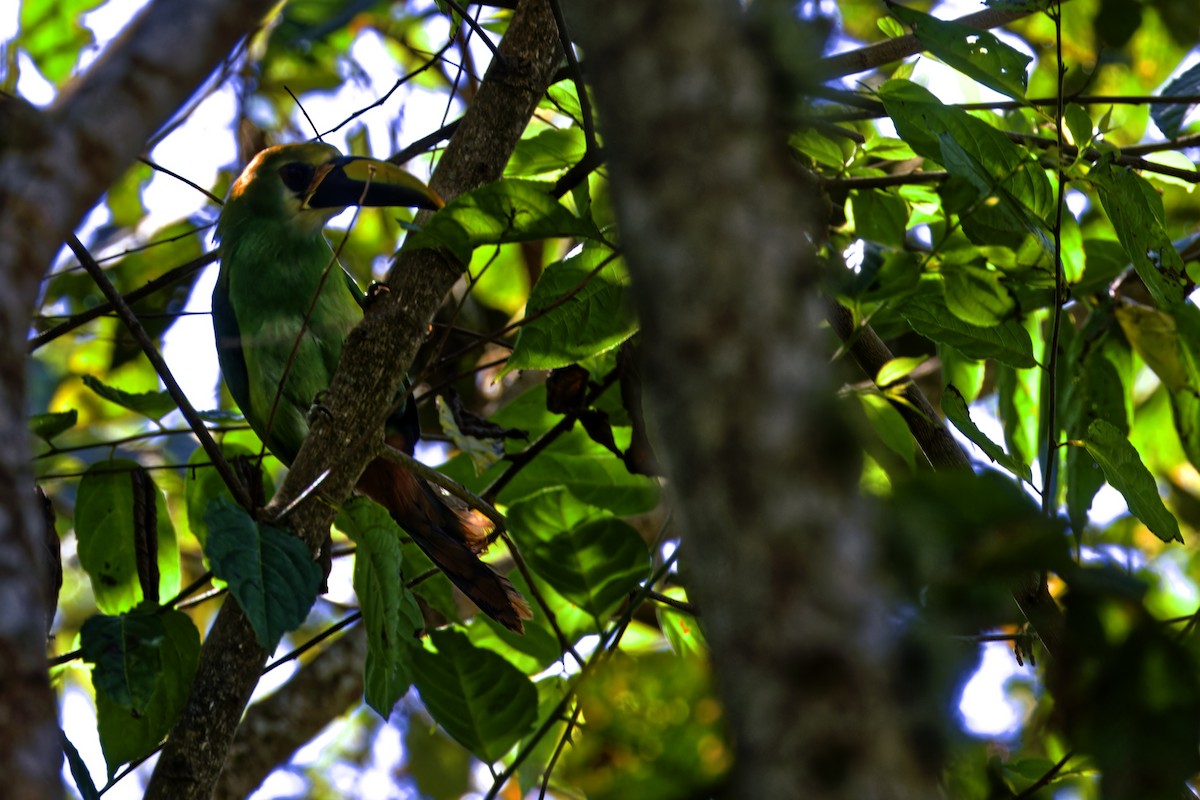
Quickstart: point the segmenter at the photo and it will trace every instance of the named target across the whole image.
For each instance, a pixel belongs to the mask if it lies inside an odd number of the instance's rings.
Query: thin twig
[[[87,250],[75,235],[71,234],[67,241],[68,245],[105,296],[140,346],[207,454],[236,501],[247,510],[253,512],[253,504],[246,488],[239,480],[206,426],[178,384],[166,363],[134,313]]]
[[[139,288],[120,296],[125,305],[130,305],[160,290],[189,276],[196,271],[218,260],[218,252],[214,250],[170,270]],[[62,323],[30,339],[27,346],[27,352],[32,353],[49,342],[95,319],[112,312],[116,306],[111,302],[106,302],[73,316]],[[92,263],[97,263],[93,258]]]

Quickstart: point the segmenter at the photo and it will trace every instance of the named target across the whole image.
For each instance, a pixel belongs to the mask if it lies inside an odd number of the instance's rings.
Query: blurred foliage
[[[987,5],[1042,8],[988,35],[929,18],[930,2],[891,13],[877,0],[839,0],[813,33],[781,30],[770,48],[783,76],[802,74],[812,57],[797,41],[864,45],[915,31],[926,54],[876,67],[788,105],[823,123],[796,125],[787,139],[797,162],[822,178],[832,214],[823,246],[826,290],[886,338],[900,357],[844,396],[866,433],[863,489],[876,503],[902,661],[896,690],[914,737],[954,797],[1175,797],[1198,770],[1200,668],[1192,619],[1200,592],[1200,318],[1189,298],[1197,277],[1194,96],[1200,73],[1181,67],[1199,42],[1193,0],[1079,0]],[[616,350],[638,331],[602,165],[557,191],[554,184],[590,154],[576,82],[551,86],[499,183],[458,199],[417,233],[406,211],[363,209],[340,254],[361,286],[380,277],[397,246],[449,246],[470,270],[437,320],[413,374],[427,439],[449,451],[443,471],[479,494],[493,488],[512,534],[495,558],[507,570],[507,546],[519,547],[527,573],[509,577],[537,606],[522,638],[473,613],[425,557],[369,509],[351,506],[334,538],[334,559],[358,562],[292,633],[309,600],[288,581],[247,585],[238,568],[271,557],[273,529],[239,513],[133,339],[101,303],[92,279],[66,258],[45,278],[29,374],[28,415],[40,443],[35,470],[54,507],[66,572],[50,651],[85,655],[54,673],[64,690],[92,694],[109,775],[153,749],[177,712],[215,603],[209,598],[180,607],[179,587],[209,588],[209,563],[252,608],[267,641],[283,635],[281,656],[361,606],[370,644],[365,705],[335,724],[322,753],[300,767],[311,797],[343,795],[330,766],[365,775],[387,735],[402,740],[403,761],[384,765],[393,779],[438,800],[491,789],[506,796],[698,798],[720,786],[735,753],[714,691],[705,627],[688,602],[686,560],[655,480],[630,472],[622,456],[638,436]],[[204,92],[233,100],[228,136],[239,155],[200,183],[217,198],[258,147],[313,136],[291,93],[315,113],[315,127],[348,152],[386,157],[456,117],[472,97],[489,56],[449,9],[425,2],[290,0]],[[139,162],[115,183],[82,237],[124,294],[185,269],[132,306],[157,343],[183,327],[185,304],[199,285],[218,205],[181,185],[193,204],[175,219],[156,214],[157,187],[177,180]],[[6,44],[2,88],[16,93],[37,77],[60,90],[94,51],[91,11],[113,12],[103,0],[22,0],[17,35]],[[964,732],[955,704],[978,661],[980,635],[1007,636],[1030,672],[1019,730],[990,740]],[[930,473],[896,405],[897,387],[918,379],[967,438],[981,446],[979,475]],[[241,473],[270,496],[281,472],[218,386],[202,414]],[[1042,570],[1066,609],[1069,633],[1062,653],[1049,660],[1010,599],[1013,581]],[[432,399],[447,393],[512,436],[474,448],[469,421],[455,418],[446,443]],[[189,372],[212,347],[206,320],[184,334],[195,350],[172,368]],[[480,20],[493,38],[503,33],[508,12],[497,8]],[[1058,118],[1058,21],[1061,25],[1063,119]],[[507,783],[479,784],[478,757]],[[420,171],[437,162],[439,142],[411,166]],[[188,177],[198,168],[185,159],[160,166]],[[242,538],[211,534],[235,516]],[[471,458],[481,448],[509,456],[498,462]],[[570,368],[549,391],[545,369]],[[68,753],[80,788],[82,761]]]

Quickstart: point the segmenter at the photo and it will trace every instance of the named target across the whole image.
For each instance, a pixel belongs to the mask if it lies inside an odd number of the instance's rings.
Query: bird
[[[388,162],[342,154],[338,149],[321,141],[267,147],[253,158],[233,184],[215,227],[221,265],[213,295],[212,316],[220,371],[230,393],[250,425],[275,456],[290,466],[308,432],[310,412],[332,380],[346,336],[363,315],[364,294],[352,277],[337,265],[323,278],[336,258],[322,232],[329,220],[348,206],[404,206],[437,210],[445,203],[416,177]],[[508,629],[522,634],[524,621],[532,618],[531,608],[513,584],[477,558],[488,544],[489,524],[479,513],[452,508],[429,484],[400,465],[380,458],[368,463],[355,489],[380,504],[431,560],[479,609]],[[414,402],[407,400],[386,424],[386,443],[411,455],[421,435]]]

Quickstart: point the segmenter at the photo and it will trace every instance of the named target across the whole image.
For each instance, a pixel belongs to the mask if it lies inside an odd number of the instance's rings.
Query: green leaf
[[[547,267],[533,289],[526,306],[526,321],[521,327],[505,369],[548,369],[566,366],[608,350],[623,342],[637,330],[628,273],[622,261],[606,248],[585,248],[582,253]]]
[[[529,177],[569,168],[581,159],[586,149],[583,130],[577,127],[568,128],[549,128],[520,140],[505,168],[505,176],[520,177]]]
[[[110,779],[115,775],[120,765],[140,759],[154,752],[175,723],[185,704],[198,663],[200,647],[199,633],[189,617],[178,610],[170,609],[159,613],[164,636],[158,651],[161,667],[155,687],[146,706],[138,714],[118,704],[106,693],[98,691],[96,699],[98,731]]]
[[[708,644],[697,618],[692,614],[665,603],[660,603],[655,609],[660,628],[674,652],[678,655],[694,655],[706,657],[709,651]],[[665,594],[672,599],[687,602],[688,598],[685,590],[681,587],[670,587],[665,590]]]
[[[1049,241],[1047,220],[1054,207],[1054,193],[1044,170],[1027,150],[1020,148],[992,126],[960,109],[944,105],[928,90],[908,81],[892,80],[879,89],[879,94],[900,135],[917,153],[940,163],[959,180],[960,187],[973,189],[969,207],[960,211],[964,233],[978,244],[1003,245],[1017,249],[1027,234],[1032,234],[1048,246]]]
[[[414,597],[404,585],[402,568],[401,531],[384,508],[364,498],[354,498],[343,507],[336,524],[356,545],[353,582],[361,610],[368,643],[365,689],[366,703],[385,719],[411,683],[410,651],[415,639],[415,633],[424,627],[423,619]]]
[[[850,197],[854,217],[855,233],[861,238],[895,247],[903,247],[905,240],[905,235],[908,217],[908,207],[904,200],[897,195],[879,190],[854,190]]]
[[[890,400],[879,394],[865,392],[858,395],[865,415],[880,438],[888,447],[902,457],[910,467],[915,466],[917,446],[908,426],[903,417]]]
[[[1157,103],[1150,106],[1151,117],[1165,138],[1170,139],[1176,138],[1182,130],[1184,121],[1196,107],[1196,103]],[[1195,64],[1176,77],[1161,90],[1160,95],[1166,97],[1195,96],[1200,93],[1200,64]]]
[[[992,327],[1000,324],[1015,310],[1015,302],[1003,283],[1002,276],[998,271],[967,265],[943,270],[946,305],[953,314],[965,322],[982,327]]]
[[[1064,112],[1064,119],[1072,141],[1076,147],[1081,148],[1088,146],[1093,137],[1094,127],[1092,121],[1085,108],[1076,103],[1067,103]]]
[[[986,362],[967,358],[956,349],[947,345],[938,345],[937,352],[941,365],[943,383],[953,383],[960,391],[968,404],[973,403],[979,396],[982,390],[988,366]],[[998,370],[1003,365],[995,365]]]
[[[56,85],[61,85],[72,73],[83,48],[94,43],[92,31],[82,26],[82,15],[101,5],[106,0],[24,0],[20,5],[20,25],[19,44],[32,59],[44,77]]]
[[[474,647],[465,635],[452,629],[431,631],[429,639],[436,652],[414,649],[413,672],[414,682],[429,713],[449,735],[486,763],[496,762],[531,728],[536,718],[537,692],[532,682],[501,657],[490,651]]]
[[[147,212],[142,200],[142,195],[153,175],[153,169],[143,162],[136,162],[107,189],[105,202],[110,212],[112,225],[127,228],[136,225]]]
[[[145,711],[162,672],[161,648],[166,638],[166,630],[161,616],[155,611],[143,611],[113,616],[99,614],[88,618],[80,628],[81,653],[84,660],[94,665],[92,680],[97,692],[102,693],[116,705],[139,714]]]
[[[209,504],[216,496],[233,499],[224,481],[211,463],[206,451],[198,445],[189,458],[184,478],[184,493],[189,529],[203,549],[207,536],[207,525],[204,518]],[[221,442],[221,450],[226,459],[232,462],[239,458],[248,460],[253,465],[257,460],[257,453],[244,445],[230,442]],[[264,497],[268,497],[274,492],[271,481],[265,470],[261,472],[261,483]]]
[[[106,613],[115,614],[132,609],[144,600],[158,601],[158,596],[145,598],[139,578],[139,560],[148,575],[147,553],[138,550],[139,531],[154,534],[157,555],[153,563],[159,577],[158,594],[172,594],[179,589],[180,571],[178,546],[165,502],[149,474],[138,463],[128,459],[114,459],[91,465],[80,480],[75,509],[75,526],[80,564],[89,575],[98,608]]]
[[[1029,335],[1019,323],[1010,320],[994,327],[982,327],[968,323],[949,313],[940,299],[924,296],[906,300],[896,309],[916,332],[936,342],[952,346],[968,357],[981,360],[995,359],[1016,368],[1029,368],[1036,365]]]
[[[958,22],[942,20],[916,10],[895,4],[889,4],[890,12],[901,20],[913,26],[914,35],[924,48],[953,68],[984,85],[1017,100],[1023,100],[1028,81],[1027,68],[1032,58],[1008,45],[989,32]]]
[[[1104,162],[1091,170],[1088,179],[1098,187],[1102,204],[1130,261],[1158,306],[1164,310],[1171,310],[1184,303],[1187,280],[1182,259],[1163,227],[1163,210],[1161,198],[1147,182],[1131,170]]]
[[[646,477],[630,474],[623,463],[611,454],[595,455],[581,455],[545,452],[529,463],[499,495],[498,499],[503,503],[511,503],[551,486],[564,485],[574,496],[587,503],[623,516],[647,512],[658,504],[661,491],[657,481]]]
[[[74,409],[64,412],[53,412],[34,414],[29,417],[28,423],[30,431],[50,445],[53,438],[74,426],[78,420],[78,412]]]
[[[1125,390],[1119,371],[1101,350],[1093,349],[1086,358],[1080,370],[1074,371],[1074,379],[1068,389],[1064,425],[1069,437],[1076,438],[1082,436],[1094,419],[1102,419],[1112,424],[1122,433],[1127,434],[1129,429],[1124,398]],[[1095,495],[1104,483],[1104,474],[1084,448],[1071,447],[1067,449],[1064,476],[1068,519],[1077,538],[1081,536],[1088,522],[1087,515]]]
[[[1171,315],[1153,308],[1133,303],[1121,303],[1114,308],[1114,315],[1131,346],[1159,378],[1171,393],[1188,391],[1190,385],[1193,392],[1198,388],[1191,382],[1193,378],[1181,356],[1181,344],[1175,320]]]
[[[64,754],[67,760],[71,774],[82,800],[100,800],[100,795],[89,772],[86,764],[75,747],[61,730],[62,736],[62,743]]]
[[[523,180],[505,179],[485,186],[456,198],[431,218],[422,229],[411,234],[406,241],[405,250],[445,246],[464,264],[470,263],[472,250],[479,245],[538,240],[565,237],[601,239],[599,232],[590,220],[576,217],[550,194],[551,184]]]
[[[137,393],[130,393],[107,385],[91,375],[85,375],[81,377],[85,385],[102,398],[156,421],[160,420],[176,408],[175,402],[166,391],[160,391]]]
[[[893,358],[886,362],[878,371],[875,377],[875,382],[878,387],[885,388],[905,378],[916,368],[928,360],[927,356],[913,356]]]
[[[205,551],[215,575],[228,583],[231,592],[249,621],[261,646],[270,651],[275,649],[284,633],[293,630],[304,622],[321,586],[322,572],[302,540],[280,529],[258,523],[227,497],[217,497],[211,501],[205,516],[208,532]]]
[[[941,399],[941,407],[946,416],[959,431],[982,450],[992,461],[1014,473],[1028,483],[1032,483],[1032,472],[1029,466],[1018,461],[1005,452],[1003,448],[990,440],[971,420],[966,402],[960,392],[952,385],[947,385]]]
[[[1132,513],[1163,541],[1183,541],[1177,520],[1164,506],[1153,476],[1145,466],[1139,454],[1120,429],[1105,420],[1096,419],[1089,425],[1084,441],[1085,447],[1100,466],[1108,483],[1123,495]]]
[[[152,247],[126,255],[108,273],[119,290],[124,293],[141,287],[161,274],[164,264],[182,264],[202,256],[202,236],[197,234],[195,222],[182,220],[160,228],[149,236]],[[138,316],[146,333],[157,342],[178,319],[176,312],[182,311],[202,271],[196,270],[187,277],[132,304],[132,309]],[[114,369],[132,360],[143,357],[141,347],[129,335],[118,337],[114,343],[109,368]]]
[[[1105,45],[1114,48],[1124,47],[1142,24],[1142,15],[1141,4],[1135,0],[1100,0],[1099,8],[1093,19],[1095,32]]]
[[[626,596],[648,577],[651,567],[648,549],[643,539],[629,524],[615,517],[606,516],[584,522],[567,530],[560,531],[550,540],[535,540],[525,537],[524,554],[537,575],[543,578],[561,594],[599,620],[603,620]]]

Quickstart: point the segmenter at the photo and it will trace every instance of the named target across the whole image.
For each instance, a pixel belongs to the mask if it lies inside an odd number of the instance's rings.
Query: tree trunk
[[[569,18],[585,49],[588,76],[595,90],[611,170],[612,190],[640,309],[650,411],[681,519],[686,562],[713,655],[737,746],[737,762],[728,797],[883,798],[933,796],[932,784],[910,752],[889,686],[890,641],[883,595],[873,574],[871,543],[857,491],[859,446],[837,411],[815,289],[817,269],[809,235],[819,238],[818,197],[791,161],[774,118],[776,78],[763,58],[765,31],[754,42],[746,15],[734,0],[574,0]]]

